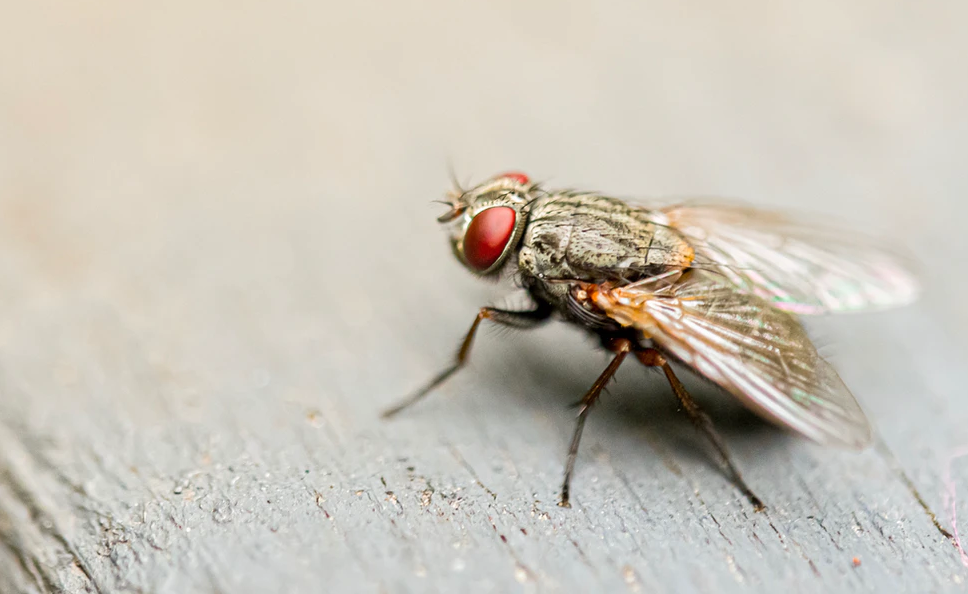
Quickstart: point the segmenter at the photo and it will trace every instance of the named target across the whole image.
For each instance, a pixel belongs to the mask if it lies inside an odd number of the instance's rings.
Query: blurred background
[[[18,257],[46,258],[52,281],[90,283],[111,267],[89,267],[103,258],[142,258],[139,282],[150,284],[177,255],[194,260],[200,247],[179,240],[223,242],[230,232],[248,236],[247,245],[209,247],[264,253],[262,241],[313,241],[311,255],[293,247],[299,269],[337,279],[365,267],[374,281],[405,268],[415,285],[428,282],[427,263],[444,261],[431,203],[447,186],[447,163],[468,181],[512,166],[555,184],[601,189],[618,195],[723,194],[761,203],[815,210],[891,234],[949,272],[964,211],[968,81],[959,74],[965,47],[959,33],[968,12],[960,2],[773,3],[657,2],[396,3],[140,3],[100,1],[81,5],[41,1],[7,5],[0,45],[0,203],[7,242],[19,236],[34,246]],[[964,275],[946,275],[947,295],[961,294]],[[960,299],[935,294],[964,322]],[[450,273],[445,283],[460,282],[461,274]],[[387,248],[405,241],[406,252]]]
[[[963,437],[968,410],[957,397],[964,384],[965,331],[968,110],[965,2],[839,1],[425,2],[51,2],[5,2],[0,32],[0,364],[4,372],[0,414],[20,442],[48,439],[58,464],[81,477],[136,468],[162,485],[205,456],[221,465],[250,456],[296,467],[331,464],[324,445],[297,431],[307,450],[293,451],[291,425],[323,424],[343,457],[366,451],[369,481],[381,471],[373,450],[429,456],[420,439],[436,432],[520,452],[503,430],[541,448],[533,457],[547,500],[555,493],[570,413],[556,404],[571,402],[601,367],[602,358],[574,335],[558,328],[504,342],[489,337],[465,382],[404,427],[388,430],[375,421],[377,410],[424,380],[445,361],[479,305],[503,293],[470,277],[454,262],[436,221],[450,163],[461,180],[474,182],[504,169],[521,170],[549,184],[594,189],[621,196],[720,195],[829,216],[906,245],[922,263],[927,293],[919,306],[896,314],[824,323],[823,336],[862,403],[939,510],[942,461]],[[101,486],[104,501],[141,497]],[[772,473],[747,459],[752,479]],[[211,563],[234,566],[238,559],[226,552]],[[554,421],[534,429],[529,418],[544,414]],[[462,433],[478,423],[491,427],[476,437]],[[131,583],[158,585],[149,573]],[[915,356],[920,373],[904,375]]]

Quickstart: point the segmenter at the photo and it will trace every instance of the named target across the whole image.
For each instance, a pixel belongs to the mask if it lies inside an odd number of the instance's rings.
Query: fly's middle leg
[[[612,378],[626,357],[633,349],[631,342],[627,339],[621,338],[609,341],[606,345],[615,355],[613,359],[582,399],[579,404],[579,410],[576,427],[574,431],[568,453],[561,494],[561,499],[558,505],[562,507],[570,507],[570,483],[586,418],[591,407],[597,400],[605,387]]]

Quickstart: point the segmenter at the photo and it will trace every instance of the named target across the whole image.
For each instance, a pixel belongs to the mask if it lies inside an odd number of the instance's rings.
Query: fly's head
[[[501,270],[520,243],[527,223],[528,211],[536,186],[525,174],[513,172],[502,174],[466,191],[457,188],[448,195],[451,210],[438,218],[439,222],[449,226],[451,245],[456,256],[469,270],[481,276],[495,275]]]

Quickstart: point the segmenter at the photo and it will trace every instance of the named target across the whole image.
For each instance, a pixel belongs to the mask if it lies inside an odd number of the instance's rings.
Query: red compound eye
[[[467,227],[463,240],[463,250],[465,260],[471,267],[480,272],[486,271],[497,262],[514,234],[517,214],[515,210],[510,207],[502,206],[489,208],[482,211],[473,218]]]
[[[519,172],[507,172],[498,176],[498,178],[508,178],[513,180],[522,185],[528,185],[530,182],[530,178],[526,174]]]

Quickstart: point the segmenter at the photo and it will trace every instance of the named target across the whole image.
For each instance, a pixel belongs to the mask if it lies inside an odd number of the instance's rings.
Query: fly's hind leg
[[[512,311],[488,307],[481,308],[464,339],[452,365],[442,371],[423,387],[382,413],[382,418],[390,418],[421,400],[466,364],[478,329],[482,321],[486,319],[507,326],[524,329],[535,327],[549,318],[553,309],[545,303],[538,303],[534,309],[522,311]]]
[[[651,348],[635,350],[635,356],[642,364],[652,367],[660,367],[664,373],[672,389],[686,413],[697,428],[705,434],[719,454],[735,485],[739,488],[752,504],[757,511],[765,511],[765,506],[744,481],[740,472],[732,461],[724,442],[716,431],[710,418],[699,406],[688,393],[673,371],[667,360],[658,350]]]

